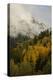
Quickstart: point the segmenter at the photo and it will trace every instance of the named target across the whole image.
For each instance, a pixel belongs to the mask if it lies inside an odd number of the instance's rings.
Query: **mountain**
[[[39,35],[40,32],[43,31],[47,30],[49,27],[43,23],[36,20],[35,19],[34,17],[31,17],[31,20],[27,21],[23,19],[21,19],[17,22],[18,24],[19,25],[14,24],[16,25],[10,25],[10,36],[16,37],[19,33],[23,34],[24,35],[30,36],[32,39],[34,36],[35,35]]]
[[[25,10],[25,8],[23,6],[19,5],[15,5],[11,4],[10,9],[10,36],[13,37],[18,37],[16,36],[20,33],[24,35],[30,36],[32,38],[35,36],[33,35],[38,35],[40,32],[45,30],[49,28],[46,24],[45,26],[45,23],[40,20],[36,20],[38,19],[35,17],[33,17],[32,13],[29,11]]]

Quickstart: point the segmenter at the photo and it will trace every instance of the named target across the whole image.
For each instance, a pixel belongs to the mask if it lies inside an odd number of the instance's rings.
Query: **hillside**
[[[9,47],[10,51],[9,55],[10,53],[10,73],[11,77],[13,75],[26,75],[30,74],[28,75],[33,74],[50,74],[51,72],[51,31],[47,30],[40,32],[40,34],[39,35],[35,35],[34,38],[31,38],[25,35],[19,34],[20,35],[15,38],[11,38],[10,36],[10,42],[11,46]]]

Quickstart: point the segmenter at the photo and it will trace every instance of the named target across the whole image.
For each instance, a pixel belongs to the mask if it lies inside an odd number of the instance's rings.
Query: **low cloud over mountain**
[[[15,37],[20,33],[24,35],[30,36],[32,38],[35,36],[33,35],[38,35],[40,32],[45,30],[49,28],[49,27],[40,21],[35,18],[37,17],[33,17],[31,13],[29,11],[25,10],[25,8],[21,5],[11,4],[10,7],[10,36]]]

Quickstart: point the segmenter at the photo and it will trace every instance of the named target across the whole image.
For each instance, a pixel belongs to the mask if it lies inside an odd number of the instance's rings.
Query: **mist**
[[[46,23],[42,22],[40,17],[37,18],[36,14],[35,16],[32,14],[36,12],[37,12],[37,8],[35,9],[36,6],[31,6],[30,4],[30,8],[28,5],[28,7],[24,5],[18,4],[10,4],[10,36],[14,37],[18,37],[16,36],[20,33],[24,35],[27,35],[31,37],[34,37],[34,34],[37,35],[42,31],[43,31],[49,28],[50,27],[48,22],[48,26]],[[42,5],[41,7],[43,7]],[[49,14],[48,12],[47,14]],[[30,9],[30,10],[29,11],[29,9]],[[35,12],[35,10],[36,10],[36,11]],[[39,13],[38,14],[39,16]],[[42,12],[42,14],[43,14],[43,13]],[[46,14],[45,15],[46,17]],[[51,18],[51,15],[50,16]],[[48,16],[47,15],[47,17],[48,17]],[[43,18],[44,20],[44,17]],[[39,18],[40,18],[40,19],[39,20]],[[33,12],[33,13],[32,13],[32,12]]]

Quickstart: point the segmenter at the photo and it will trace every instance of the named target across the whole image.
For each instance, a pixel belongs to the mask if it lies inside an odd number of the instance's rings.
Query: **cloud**
[[[31,18],[31,14],[25,10],[23,6],[22,5],[12,4],[10,6],[10,35],[14,36],[18,35],[16,34],[18,33],[23,29],[27,30],[27,27],[23,25],[26,25],[23,23],[22,25],[21,21],[27,21],[25,22],[30,23]]]
[[[40,29],[41,25],[42,27],[46,27],[44,25],[42,26],[39,22],[35,20],[36,19],[32,17],[32,16],[31,12],[26,9],[23,5],[17,4],[10,4],[10,36],[16,37],[18,34],[19,33],[21,33],[25,35],[27,34],[31,37],[33,37],[32,33],[35,34],[41,33],[39,32],[43,29]],[[35,23],[31,22],[33,21],[33,18],[35,21]]]

